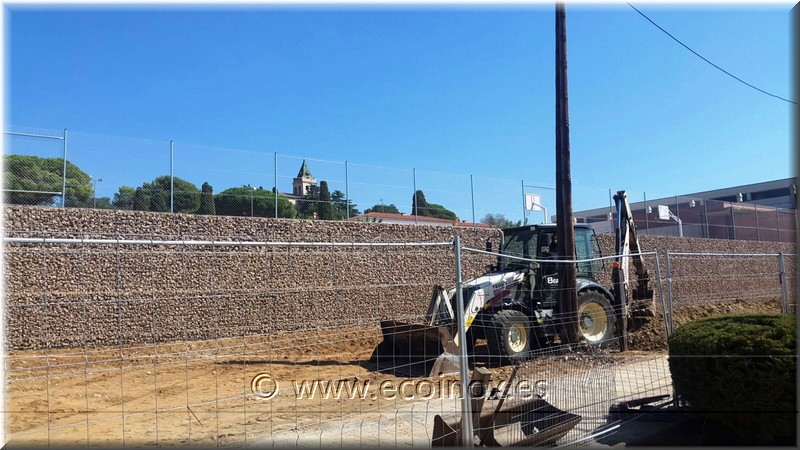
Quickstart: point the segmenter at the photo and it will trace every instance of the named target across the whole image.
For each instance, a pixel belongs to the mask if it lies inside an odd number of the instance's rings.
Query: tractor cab
[[[504,229],[504,239],[498,259],[498,269],[502,271],[513,270],[518,270],[522,268],[538,268],[544,261],[538,264],[514,258],[506,258],[505,255],[520,258],[542,260],[552,260],[560,259],[557,254],[556,228],[555,224],[538,224]],[[574,229],[576,260],[587,260],[601,257],[598,241],[593,229],[587,224],[575,224]],[[602,261],[578,262],[577,268],[578,276],[596,279],[596,272],[603,269]]]
[[[541,303],[548,306],[556,301],[556,291],[558,283],[558,259],[563,259],[557,253],[556,224],[538,224],[504,229],[504,240],[496,269],[501,272],[524,270],[529,271],[529,282]],[[587,224],[575,224],[574,231],[576,260],[589,260],[601,257],[598,241],[593,229]],[[576,278],[588,279],[596,282],[600,273],[604,270],[603,260],[578,262],[576,268]],[[530,259],[537,261],[526,261]]]

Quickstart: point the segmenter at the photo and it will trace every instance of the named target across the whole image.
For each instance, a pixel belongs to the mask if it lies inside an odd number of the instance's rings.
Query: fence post
[[[757,241],[760,241],[760,230],[758,218],[758,209],[757,205],[753,204],[754,210],[754,214],[755,222],[757,233]]]
[[[779,253],[779,278],[782,290],[782,313],[790,313],[790,310],[788,302],[788,287],[786,282],[785,267],[784,254],[781,250]]]
[[[667,339],[672,335],[674,326],[673,317],[673,306],[672,283],[672,279],[670,257],[670,253],[668,249],[665,252],[667,278],[668,300],[669,317],[667,335]],[[678,393],[673,383],[672,390],[672,396],[673,406],[678,407],[680,403]],[[658,265],[657,267],[657,274],[658,272]]]
[[[736,240],[736,233],[735,218],[735,214],[732,202],[730,207],[731,215],[731,224],[732,236],[732,240]]]
[[[170,144],[170,212],[174,214],[174,143],[171,139]]]
[[[67,166],[67,129],[64,129],[63,134],[63,161],[62,184],[62,198],[61,207],[64,208],[66,204],[66,188]]]
[[[669,250],[665,250],[666,266],[667,291],[668,311],[669,319],[668,332],[668,336],[671,336],[673,329],[673,303],[672,282],[671,265],[670,258],[670,254]]]
[[[473,228],[475,225],[475,216],[474,195],[474,191],[473,176],[474,175],[470,174],[470,180],[471,198],[472,218]]]
[[[708,199],[704,198],[703,201],[704,209],[704,213],[705,233],[706,231],[705,236],[706,238],[710,238],[710,233],[708,221],[708,214],[707,207]]]
[[[667,319],[667,314],[662,281],[661,279],[660,262],[658,253],[656,250],[655,254],[656,266],[656,272],[658,287],[659,296],[661,304],[662,317],[664,322],[665,330],[665,334],[669,339],[670,335],[669,326]]]
[[[466,342],[465,319],[465,312],[462,288],[461,261],[461,247],[460,236],[456,235],[454,241],[456,268],[456,289],[457,311],[456,317],[458,329],[458,336],[460,360],[460,371],[462,398],[462,406],[461,429],[462,433],[461,446],[466,447],[472,447],[473,433],[469,384],[467,347]]]
[[[275,189],[274,210],[275,218],[278,218],[278,174],[277,172],[278,168],[278,156],[277,152],[274,152],[274,183]]]
[[[525,195],[525,189],[524,180],[525,179],[521,180],[522,197],[523,211],[523,225],[527,225],[527,207]]]
[[[414,191],[413,196],[413,209],[415,225],[418,224],[418,216],[419,214],[417,202],[417,198],[416,191],[417,193],[416,182],[416,169],[414,168],[412,169],[413,181],[413,187]]]
[[[615,213],[612,201],[613,200],[611,187],[608,189],[609,201],[609,210],[608,217],[609,221],[610,229],[614,229],[613,214]],[[617,220],[619,223],[619,216]]]
[[[345,204],[346,210],[346,217],[348,221],[350,217],[349,202],[350,204],[349,195],[349,186],[348,167],[348,163],[349,162],[345,161],[345,190],[346,206]]]

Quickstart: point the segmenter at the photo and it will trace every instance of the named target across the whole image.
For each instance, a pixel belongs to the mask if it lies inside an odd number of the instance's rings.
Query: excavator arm
[[[650,287],[650,278],[640,254],[641,250],[636,233],[636,228],[628,199],[625,191],[618,191],[614,198],[616,204],[615,255],[612,272],[612,279],[618,320],[623,322],[619,325],[628,329],[627,317],[635,318],[652,317],[653,313],[653,291]],[[635,280],[631,279],[629,266],[632,262],[634,268]]]

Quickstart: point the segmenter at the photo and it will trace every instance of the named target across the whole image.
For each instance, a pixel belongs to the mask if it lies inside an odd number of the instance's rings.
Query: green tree
[[[63,158],[43,158],[34,156],[18,155],[4,155],[4,188],[8,190],[23,191],[52,192],[61,192],[63,177]],[[93,193],[91,177],[77,166],[67,160],[66,183],[66,206],[81,207],[91,207]],[[60,204],[60,196],[33,192],[7,192],[5,202],[14,204],[45,205]]]
[[[347,218],[347,209],[349,209],[349,217],[353,217],[359,214],[358,210],[353,203],[348,203],[344,193],[338,190],[334,190],[331,194],[331,201],[333,205],[335,212],[336,218],[341,220]]]
[[[163,195],[163,193],[160,189],[154,188],[151,185],[143,187],[143,188],[150,198],[149,211],[160,212],[170,212],[170,200],[169,195]],[[178,212],[176,207],[176,212]]]
[[[458,220],[457,215],[453,212],[447,209],[443,206],[438,204],[428,203],[426,209],[426,210],[421,211],[421,215],[426,216],[444,219],[453,220]]]
[[[101,197],[96,199],[96,205],[94,207],[98,209],[114,209],[114,208],[109,197]],[[94,204],[95,202],[93,202],[93,206]]]
[[[199,207],[200,201],[200,192],[196,185],[180,178],[174,177],[172,185],[174,213],[195,213]],[[150,195],[154,197],[157,196],[161,199],[153,206],[158,206],[159,209],[153,208],[152,211],[169,211],[170,199],[170,176],[162,176],[157,178],[151,183],[142,186],[151,190]]]
[[[197,211],[197,214],[208,215],[215,215],[216,213],[215,203],[213,193],[213,188],[208,182],[204,182],[201,188],[201,196],[200,205]]]
[[[335,218],[334,215],[333,208],[331,204],[331,197],[328,186],[327,181],[323,180],[320,183],[319,197],[319,201],[317,205],[318,218],[321,220],[332,220]]]
[[[314,213],[318,213],[318,208],[320,191],[320,187],[316,185],[309,185],[306,189],[306,193],[300,201],[298,199],[296,209],[297,209],[298,217],[303,218],[313,218]]]
[[[427,202],[424,194],[422,190],[417,190],[414,195],[412,199],[412,215],[425,215],[421,213],[427,208]]]
[[[481,221],[482,223],[494,226],[500,228],[510,228],[520,226],[522,225],[522,221],[520,220],[513,222],[500,213],[496,214],[487,213]]]
[[[126,210],[133,210],[133,201],[136,189],[128,186],[121,186],[116,194],[115,192],[112,202],[113,207],[117,209]]]
[[[252,215],[256,217],[275,217],[275,194],[270,190],[266,190],[260,187],[256,189],[249,186],[230,188],[214,195],[215,209],[218,215],[243,216],[251,216],[251,207],[252,209]],[[290,201],[284,197],[279,195],[278,198],[278,217],[285,218],[297,218],[297,212]]]
[[[372,207],[364,210],[364,214],[371,212],[386,213],[397,214],[401,214],[397,207],[393,204],[386,205],[382,204],[377,204]]]
[[[151,199],[147,191],[143,187],[138,187],[135,191],[132,202],[132,209],[139,211],[150,211],[150,203]]]
[[[151,182],[146,182],[139,188],[134,188],[126,186],[121,186],[115,195],[113,205],[119,209],[130,209],[161,212],[170,212],[170,193],[171,189],[170,176],[159,176]],[[200,201],[200,191],[194,184],[174,176],[172,189],[174,213],[195,213],[199,207]],[[141,198],[138,207],[134,206],[134,199],[136,189],[142,189],[148,199],[146,208]]]
[[[422,190],[417,190],[412,201],[415,201],[412,205],[412,214],[417,215],[438,218],[452,220],[457,220],[457,217],[455,213],[438,204],[428,203]]]

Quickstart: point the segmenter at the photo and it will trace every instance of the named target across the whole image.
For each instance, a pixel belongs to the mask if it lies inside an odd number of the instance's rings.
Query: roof
[[[416,223],[434,225],[470,226],[484,228],[493,228],[492,226],[484,223],[458,222],[451,220],[418,215],[399,214],[389,213],[372,212],[352,217],[348,220],[357,221],[365,219],[379,219],[392,220],[411,223]]]
[[[298,173],[297,178],[302,178],[304,177],[309,178],[313,178],[307,164],[305,160],[303,160],[300,170]]]
[[[534,224],[524,225],[516,227],[504,228],[504,230],[514,230],[531,229],[535,228],[540,229],[555,229],[557,225],[556,223],[540,224]],[[592,228],[591,224],[583,223],[574,223],[574,228]]]
[[[766,190],[770,190],[778,188],[783,188],[787,191],[786,195],[758,200],[744,200],[742,203],[748,204],[751,209],[754,203],[770,206],[769,200],[782,199],[791,199],[789,187],[797,183],[796,178],[781,179],[750,184],[729,187],[674,196],[651,199],[647,199],[645,194],[646,201],[631,201],[631,192],[628,192],[629,203],[632,210],[643,209],[648,205],[656,205],[660,204],[669,205],[674,205],[678,202],[687,202],[691,199],[705,199],[721,201],[731,201],[735,204],[737,200],[727,200],[723,198],[726,196],[734,196],[740,193],[751,193]],[[574,217],[586,218],[600,216],[605,216],[610,211],[614,210],[613,206],[609,205],[601,207],[573,212]]]

